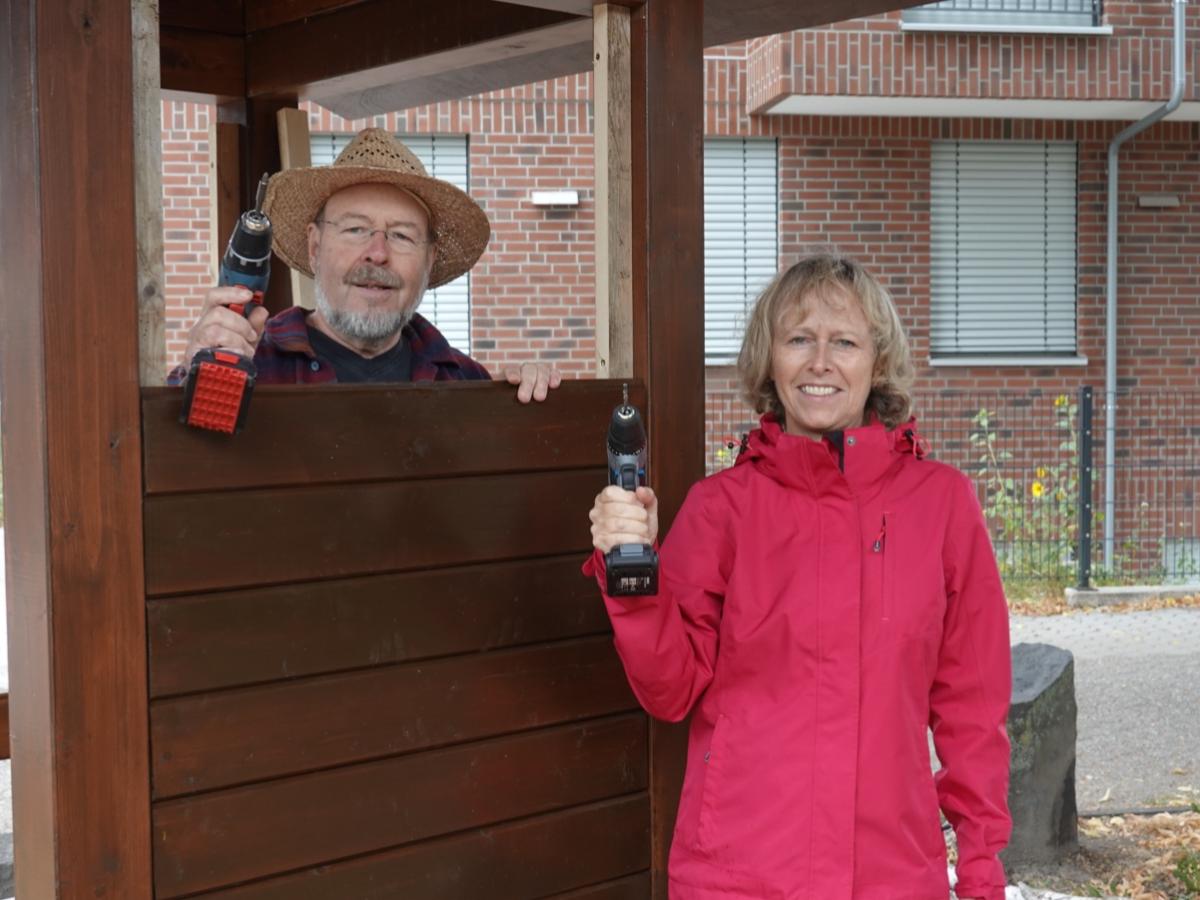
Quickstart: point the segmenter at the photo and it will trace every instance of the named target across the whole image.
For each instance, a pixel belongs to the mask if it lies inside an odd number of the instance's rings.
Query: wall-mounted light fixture
[[[1142,194],[1138,196],[1138,206],[1144,208],[1175,208],[1180,206],[1180,197],[1176,194],[1158,193],[1160,194]]]
[[[556,206],[566,206],[573,207],[579,205],[579,196],[577,190],[540,191],[536,190],[530,193],[530,200],[533,205],[541,207]]]

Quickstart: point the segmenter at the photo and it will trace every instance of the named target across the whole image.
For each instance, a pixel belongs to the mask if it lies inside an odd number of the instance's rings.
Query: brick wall
[[[470,192],[489,216],[493,231],[489,247],[471,274],[472,354],[495,374],[508,365],[531,359],[552,361],[569,377],[591,377],[595,371],[594,234],[594,174],[590,75],[578,75],[352,122],[319,107],[307,105],[312,132],[354,132],[371,125],[402,133],[468,134]],[[578,207],[534,207],[529,194],[533,190],[577,189],[580,198]]]
[[[164,101],[162,106],[163,136],[163,191],[166,337],[168,370],[180,361],[186,344],[187,333],[195,319],[205,292],[215,281],[215,264],[212,251],[212,171],[210,135],[211,106],[201,103]]]
[[[751,42],[750,75],[746,102],[748,110],[764,110],[785,94],[893,97],[954,97],[1054,99],[1165,99],[1170,89],[1172,16],[1170,3],[1105,2],[1104,24],[1112,26],[1113,35],[1031,35],[900,31],[901,11]],[[1200,71],[1200,42],[1194,38],[1200,25],[1200,12],[1192,4],[1187,11],[1188,46],[1185,64],[1188,72]],[[1184,98],[1197,97],[1193,78]]]

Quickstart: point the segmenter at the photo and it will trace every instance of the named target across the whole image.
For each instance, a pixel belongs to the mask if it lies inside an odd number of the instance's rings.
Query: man
[[[314,278],[316,310],[294,307],[269,318],[264,309],[256,309],[247,320],[227,307],[250,299],[250,291],[240,286],[215,287],[207,293],[200,317],[190,333],[183,366],[171,375],[172,382],[181,380],[193,355],[202,348],[224,348],[255,359],[259,384],[489,380],[486,368],[453,348],[430,322],[415,312],[426,289],[449,282],[474,266],[490,238],[490,224],[478,204],[455,186],[429,176],[417,156],[382,128],[361,131],[330,166],[284,170],[271,178],[263,207],[273,226],[273,249],[289,266]],[[562,381],[559,371],[546,365],[528,363],[505,370],[506,380],[518,386],[518,401],[542,400]]]

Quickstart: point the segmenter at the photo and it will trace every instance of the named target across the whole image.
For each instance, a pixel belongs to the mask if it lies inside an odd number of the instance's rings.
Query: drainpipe
[[[1105,389],[1106,393],[1105,466],[1104,565],[1111,570],[1114,563],[1115,456],[1117,356],[1117,247],[1118,151],[1123,143],[1173,112],[1181,102],[1185,85],[1185,0],[1173,0],[1173,18],[1174,22],[1172,63],[1173,73],[1172,93],[1167,103],[1120,132],[1111,143],[1108,150],[1107,221],[1106,354]]]

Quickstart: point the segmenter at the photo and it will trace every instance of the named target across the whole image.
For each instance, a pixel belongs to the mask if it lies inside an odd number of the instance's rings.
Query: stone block
[[[1052,645],[1021,643],[1012,648],[1013,692],[1007,728],[1011,744],[1011,766],[1009,800],[1014,832],[1002,857],[1007,865],[1054,861],[1078,847],[1075,779],[1077,710],[1074,689],[1072,653]]]

